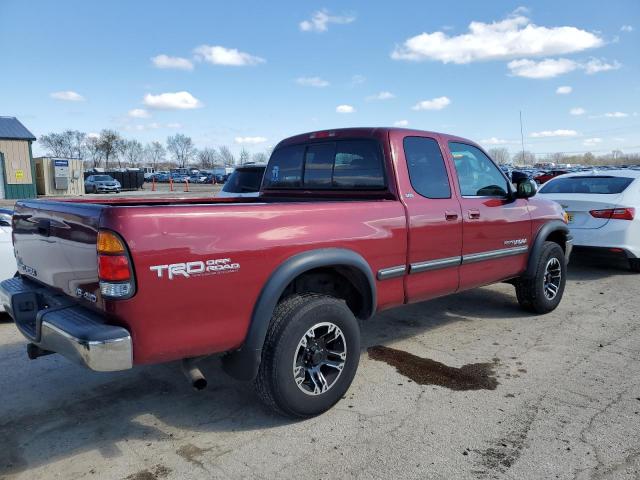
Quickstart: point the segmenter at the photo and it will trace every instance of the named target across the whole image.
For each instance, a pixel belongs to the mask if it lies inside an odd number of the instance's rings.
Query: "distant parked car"
[[[224,186],[217,196],[220,197],[258,197],[266,166],[265,164],[250,164],[237,167],[224,184]]]
[[[539,192],[544,197],[558,202],[565,210],[568,216],[568,223],[577,253],[581,250],[600,254],[617,255],[628,259],[631,269],[636,272],[640,272],[640,171],[628,169],[602,171],[594,170],[572,173],[557,177],[544,185]]]
[[[0,208],[0,281],[13,277],[17,273],[17,268],[12,241],[12,231],[11,224],[13,211],[8,209]],[[2,304],[0,304],[0,312],[4,311]]]
[[[85,179],[85,193],[107,193],[112,192],[119,193],[121,189],[121,185],[119,182],[109,175],[91,175]]]
[[[569,173],[569,171],[567,170],[553,169],[555,170],[545,171],[538,174],[534,175],[533,179],[539,184],[543,184],[556,177],[562,175]]]

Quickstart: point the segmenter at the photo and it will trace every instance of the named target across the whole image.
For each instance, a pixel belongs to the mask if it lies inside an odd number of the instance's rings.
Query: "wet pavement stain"
[[[125,480],[158,480],[167,477],[171,473],[171,469],[163,465],[156,465],[152,471],[146,469],[138,472],[134,474],[128,476]]]
[[[368,347],[369,358],[384,362],[396,368],[397,372],[407,377],[420,385],[437,385],[458,391],[488,389],[494,391],[499,383],[496,379],[494,370],[498,359],[493,359],[493,363],[482,363],[468,364],[459,368],[451,367],[433,360],[416,356],[407,352],[379,345]]]

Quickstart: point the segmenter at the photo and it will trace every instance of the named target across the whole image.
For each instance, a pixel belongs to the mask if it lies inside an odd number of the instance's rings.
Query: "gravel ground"
[[[176,363],[111,374],[97,374],[81,369],[54,355],[29,362],[25,353],[25,343],[10,323],[0,323],[0,479],[117,479],[286,478],[555,479],[640,479],[640,277],[616,265],[573,260],[564,300],[556,311],[541,318],[522,313],[518,308],[512,287],[504,283],[379,314],[362,328],[364,344],[358,374],[345,399],[322,417],[295,422],[273,415],[260,404],[250,386],[225,377],[214,358],[203,363],[211,388],[199,393],[190,390]],[[376,348],[367,353],[368,346],[389,346],[398,352]]]

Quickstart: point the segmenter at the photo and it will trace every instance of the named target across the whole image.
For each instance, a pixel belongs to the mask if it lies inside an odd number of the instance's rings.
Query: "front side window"
[[[412,186],[416,192],[425,197],[432,199],[436,199],[451,198],[450,184],[445,165],[439,145],[435,139],[422,137],[406,137],[403,142],[406,161]]]
[[[277,148],[272,155],[264,178],[263,185],[265,189],[285,189],[298,188],[331,190],[342,189],[378,189],[386,187],[382,155],[378,142],[371,140],[338,140]]]
[[[459,184],[462,196],[497,196],[502,197],[507,196],[509,191],[507,181],[498,168],[481,150],[476,147],[462,143],[450,142],[449,148],[453,157]]]

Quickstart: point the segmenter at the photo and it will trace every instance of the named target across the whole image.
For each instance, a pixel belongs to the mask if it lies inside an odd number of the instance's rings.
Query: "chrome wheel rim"
[[[544,282],[544,291],[545,297],[549,300],[553,300],[557,295],[559,291],[562,277],[562,272],[560,260],[554,256],[553,258],[549,259],[545,267]]]
[[[293,358],[293,377],[299,389],[304,393],[310,395],[320,395],[331,389],[336,383],[342,372],[346,362],[347,354],[346,339],[341,329],[336,325],[330,322],[323,322],[315,325],[306,331],[295,350]]]

